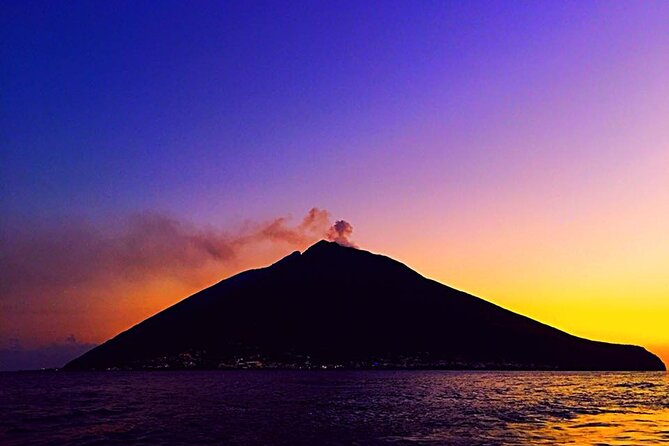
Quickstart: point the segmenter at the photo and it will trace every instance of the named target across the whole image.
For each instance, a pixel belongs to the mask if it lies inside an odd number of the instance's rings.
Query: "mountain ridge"
[[[557,370],[664,370],[665,366],[656,356],[641,347],[595,341],[577,337],[421,275],[404,264],[386,256],[321,240],[302,252],[296,251],[267,267],[244,271],[198,292],[132,327],[67,364],[64,369],[249,368],[425,368]]]

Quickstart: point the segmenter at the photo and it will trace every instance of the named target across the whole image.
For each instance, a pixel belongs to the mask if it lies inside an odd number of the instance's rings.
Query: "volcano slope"
[[[149,318],[67,364],[65,370],[83,370],[181,368],[422,368],[544,370],[664,370],[665,366],[656,356],[641,347],[598,342],[576,337],[424,277],[403,264],[387,257],[321,240],[303,253],[294,252],[271,266],[240,273],[199,292]]]

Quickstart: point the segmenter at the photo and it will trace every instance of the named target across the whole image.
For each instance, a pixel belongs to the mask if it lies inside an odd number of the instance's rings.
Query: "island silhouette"
[[[665,365],[658,357],[639,346],[614,344],[580,338],[505,309],[482,299],[426,278],[403,264],[385,256],[323,240],[318,242],[302,253],[296,251],[268,267],[245,271],[201,291],[160,312],[66,364],[65,370],[104,370],[274,368],[321,369],[325,368],[386,369],[434,368],[441,369],[562,370],[665,370]]]

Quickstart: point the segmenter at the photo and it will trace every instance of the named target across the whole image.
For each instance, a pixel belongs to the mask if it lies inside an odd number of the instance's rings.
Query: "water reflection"
[[[637,412],[633,411],[625,412],[610,412],[598,414],[583,414],[569,420],[555,420],[538,427],[518,424],[509,428],[525,433],[525,437],[519,443],[536,444],[622,445],[657,444],[669,443],[669,410],[660,410]]]
[[[231,371],[221,372],[46,373],[0,374],[0,445],[158,444],[440,444],[457,445],[610,444],[669,444],[669,379],[666,373],[449,372],[441,371],[336,371],[330,372]]]

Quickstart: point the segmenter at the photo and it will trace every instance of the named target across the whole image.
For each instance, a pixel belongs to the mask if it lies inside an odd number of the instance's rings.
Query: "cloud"
[[[25,349],[18,345],[13,345],[5,349],[0,349],[0,371],[33,370],[43,368],[50,368],[61,367],[66,363],[95,347],[97,344],[86,344],[78,343],[71,334],[63,343],[53,343],[43,347],[31,349]]]

